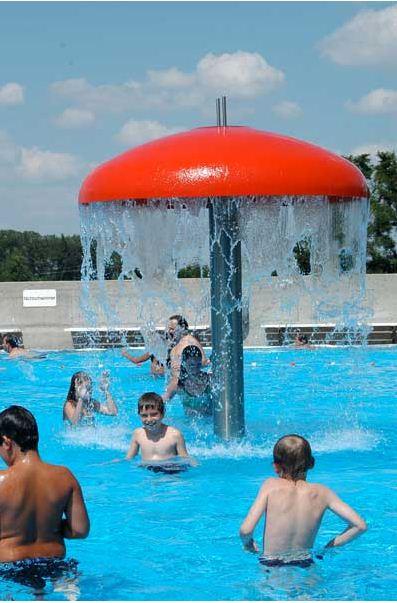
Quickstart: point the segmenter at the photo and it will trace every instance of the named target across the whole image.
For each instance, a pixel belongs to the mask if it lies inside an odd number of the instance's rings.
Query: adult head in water
[[[186,381],[186,379],[193,378],[193,379],[199,375],[202,369],[202,364],[203,360],[202,353],[199,347],[194,345],[189,345],[184,348],[182,352],[181,359],[181,365],[179,379],[181,381]]]
[[[167,336],[172,345],[176,345],[184,336],[188,335],[188,328],[189,328],[187,320],[181,315],[176,314],[169,317],[167,331]]]
[[[3,349],[11,358],[19,356],[27,355],[28,351],[24,349],[24,348],[20,346],[20,342],[16,336],[9,334],[3,335],[2,344]]]

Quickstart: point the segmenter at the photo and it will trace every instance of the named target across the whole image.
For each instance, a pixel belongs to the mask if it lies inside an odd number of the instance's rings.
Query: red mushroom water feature
[[[343,158],[316,146],[296,139],[246,127],[219,126],[199,128],[153,141],[128,151],[97,167],[85,180],[80,190],[79,201],[82,207],[101,205],[105,213],[110,204],[130,204],[136,212],[155,207],[173,209],[179,202],[184,209],[190,210],[198,203],[209,215],[212,345],[213,374],[215,383],[214,424],[215,433],[224,439],[241,437],[245,432],[243,381],[242,289],[241,250],[247,216],[244,209],[253,205],[263,214],[263,245],[270,236],[266,231],[266,209],[302,203],[306,211],[314,215],[320,205],[326,205],[335,222],[334,208],[349,205],[367,207],[368,190],[365,179],[356,167]],[[255,253],[260,258],[257,236]],[[365,221],[366,208],[359,219]],[[281,241],[280,254],[284,255]],[[152,253],[149,246],[145,253]]]

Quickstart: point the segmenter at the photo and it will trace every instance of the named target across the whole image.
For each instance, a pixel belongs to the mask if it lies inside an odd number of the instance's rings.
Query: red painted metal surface
[[[84,181],[79,194],[79,203],[133,199],[164,198],[176,197],[185,198],[214,196],[285,195],[324,195],[337,198],[368,197],[368,190],[364,176],[354,165],[341,157],[312,144],[288,137],[244,127],[209,127],[196,129],[156,140],[130,150],[97,167]]]

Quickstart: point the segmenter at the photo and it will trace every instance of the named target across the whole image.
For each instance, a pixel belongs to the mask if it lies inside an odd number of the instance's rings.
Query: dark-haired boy
[[[142,421],[142,427],[135,429],[132,436],[131,444],[125,459],[130,459],[136,456],[140,450],[142,461],[163,461],[171,459],[177,456],[182,457],[188,457],[184,438],[181,432],[177,429],[163,423],[163,420],[165,412],[164,403],[161,396],[153,392],[149,392],[142,395],[138,401],[138,413]]]
[[[8,466],[7,470],[0,471],[0,510],[1,516],[0,539],[0,562],[15,562],[18,569],[28,569],[28,561],[32,566],[39,564],[41,568],[54,560],[63,558],[65,554],[64,538],[84,538],[89,534],[90,523],[79,483],[67,468],[44,463],[39,456],[38,449],[39,435],[36,420],[29,411],[19,406],[11,406],[0,413],[0,456]]]
[[[341,546],[351,541],[366,530],[366,523],[352,508],[345,503],[331,490],[323,485],[306,483],[306,472],[315,465],[309,442],[299,435],[293,434],[282,437],[276,444],[273,451],[274,467],[278,477],[267,479],[263,484],[249,512],[240,529],[240,535],[245,549],[251,552],[259,552],[253,537],[254,530],[262,515],[266,516],[263,540],[263,552],[259,562],[268,566],[291,565],[306,567],[313,563],[311,551],[325,511],[329,509],[348,523],[348,527],[327,544],[327,548]]]

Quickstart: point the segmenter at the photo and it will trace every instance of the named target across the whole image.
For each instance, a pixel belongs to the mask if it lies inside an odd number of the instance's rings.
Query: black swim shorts
[[[310,557],[305,558],[301,559],[292,559],[292,560],[272,558],[268,558],[261,557],[259,560],[260,564],[269,567],[278,567],[293,566],[303,568],[309,567],[314,564],[314,560]]]
[[[35,590],[44,589],[48,579],[56,580],[57,579],[77,576],[77,571],[78,561],[74,559],[48,558],[31,558],[18,561],[0,564],[0,578],[4,580],[9,580],[21,585],[29,587]]]

